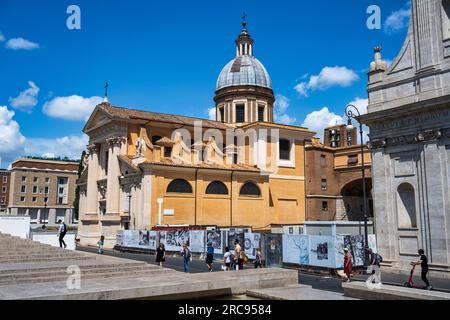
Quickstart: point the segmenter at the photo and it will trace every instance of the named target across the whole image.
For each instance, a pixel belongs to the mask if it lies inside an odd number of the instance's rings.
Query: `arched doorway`
[[[356,221],[361,221],[364,219],[363,200],[363,196],[362,179],[358,179],[350,182],[345,185],[341,190],[341,194],[344,214],[341,216],[341,220]],[[367,209],[368,217],[373,219],[373,211],[372,188],[372,179],[366,178],[365,184],[366,184]]]

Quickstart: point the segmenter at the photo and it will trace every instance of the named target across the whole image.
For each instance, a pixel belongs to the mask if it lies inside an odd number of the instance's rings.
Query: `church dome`
[[[254,57],[250,55],[241,55],[232,60],[225,66],[221,72],[217,82],[216,91],[227,87],[249,85],[263,87],[272,89],[272,83],[269,75],[262,63]]]

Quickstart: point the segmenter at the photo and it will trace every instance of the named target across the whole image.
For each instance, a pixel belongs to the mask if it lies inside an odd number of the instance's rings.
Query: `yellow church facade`
[[[236,57],[225,66],[218,78],[215,97],[216,107],[216,121],[125,108],[113,106],[107,99],[95,108],[83,131],[89,136],[88,154],[83,161],[83,172],[78,182],[80,189],[80,213],[79,234],[81,245],[91,245],[96,243],[101,235],[105,236],[107,246],[114,244],[117,232],[124,229],[150,229],[159,225],[217,226],[222,228],[233,227],[248,227],[258,231],[270,230],[272,225],[285,225],[302,224],[305,220],[305,146],[315,134],[304,128],[274,123],[273,111],[275,99],[270,78],[265,68],[253,55],[253,40],[248,33],[244,21],[242,31],[236,42]]]

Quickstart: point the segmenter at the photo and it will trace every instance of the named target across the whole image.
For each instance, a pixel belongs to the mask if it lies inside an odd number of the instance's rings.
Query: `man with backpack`
[[[378,254],[373,252],[372,249],[368,249],[369,259],[369,266],[367,270],[371,275],[369,277],[366,282],[368,286],[375,284],[375,288],[380,287],[381,287],[381,272],[380,265],[382,261],[382,257]]]
[[[185,244],[184,242],[183,247],[180,253],[183,260],[184,270],[185,273],[190,273],[190,267],[189,265],[192,257],[191,252],[186,243]]]
[[[64,243],[64,238],[66,234],[67,230],[67,226],[66,225],[62,220],[58,220],[59,225],[60,224],[57,236],[58,236],[59,240],[60,248],[62,248],[64,244],[64,248],[68,247],[67,246],[65,242]]]

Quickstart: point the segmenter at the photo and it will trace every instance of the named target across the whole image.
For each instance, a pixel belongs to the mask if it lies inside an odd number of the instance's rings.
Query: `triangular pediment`
[[[389,73],[390,74],[400,72],[405,70],[410,69],[413,67],[413,60],[412,53],[411,40],[409,39],[405,43],[400,53],[397,57],[393,62],[390,68]]]
[[[87,122],[83,130],[86,133],[104,125],[112,121],[112,117],[99,105],[94,110]]]

